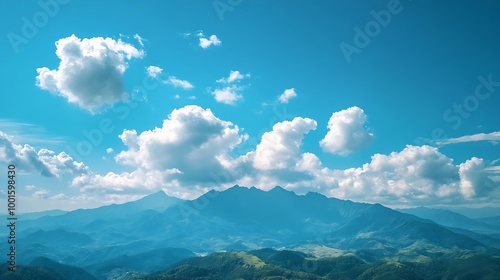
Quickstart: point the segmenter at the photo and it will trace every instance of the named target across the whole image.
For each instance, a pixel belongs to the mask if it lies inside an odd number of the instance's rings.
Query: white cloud
[[[66,142],[65,138],[58,136],[49,134],[45,128],[35,125],[27,123],[19,122],[14,120],[6,119],[0,119],[0,131],[2,131],[14,140],[14,141],[19,142],[43,145],[60,145]]]
[[[74,35],[60,39],[56,42],[56,55],[61,60],[57,69],[51,70],[46,67],[37,68],[38,73],[36,85],[42,89],[49,91],[53,94],[62,96],[71,102],[93,113],[105,105],[110,105],[119,101],[125,101],[128,97],[123,84],[123,74],[127,68],[127,61],[133,58],[139,58],[143,57],[143,51],[120,40],[98,37],[80,39]]]
[[[264,133],[260,143],[256,146],[253,162],[253,166],[258,169],[267,170],[278,169],[282,169],[294,167],[297,161],[301,156],[299,152],[303,137],[311,130],[316,129],[317,124],[315,120],[307,118],[296,117],[291,121],[284,121],[274,125],[272,131]]]
[[[460,185],[460,191],[464,196],[468,198],[475,197],[483,197],[489,194],[495,187],[495,183],[492,179],[488,177],[486,167],[485,169],[484,160],[479,158],[474,157],[459,165]]]
[[[114,152],[114,149],[112,148],[107,148],[106,151],[107,154],[110,154]]]
[[[230,86],[219,89],[220,88],[216,89],[212,92],[212,94],[217,102],[226,104],[230,105],[234,105],[237,101],[244,99],[242,95],[238,93],[241,89],[242,88],[234,85]]]
[[[89,191],[99,193],[123,192],[124,190],[137,189],[142,189],[149,190],[156,189],[160,186],[165,185],[164,180],[168,175],[176,173],[176,170],[164,171],[166,172],[158,171],[146,171],[139,169],[132,172],[124,172],[119,174],[112,172],[110,172],[103,176],[98,174],[90,173],[81,175],[74,178],[72,182],[72,186],[80,187],[80,191],[84,192]]]
[[[500,131],[495,131],[497,132],[487,133],[482,133],[470,135],[454,138],[445,139],[437,142],[439,145],[443,145],[461,143],[472,142],[483,141],[487,141],[496,142],[500,141]]]
[[[48,193],[48,191],[44,189],[42,189],[35,191],[32,195],[33,197],[40,198],[46,198]]]
[[[144,45],[144,40],[140,35],[136,34],[134,35],[134,39],[136,39],[143,48]]]
[[[213,183],[215,175],[224,170],[223,162],[229,158],[228,153],[237,145],[247,139],[247,135],[240,135],[238,126],[234,126],[231,122],[223,121],[214,116],[210,109],[204,109],[198,106],[190,105],[182,108],[173,110],[161,127],[139,133],[134,130],[124,130],[120,138],[127,148],[119,153],[115,158],[119,164],[132,166],[136,170],[119,174],[111,172],[105,175],[87,174],[78,177],[73,180],[72,185],[79,187],[84,191],[121,191],[127,189],[152,189],[162,187],[167,188],[173,192],[178,192],[181,196],[187,192],[200,194],[207,190],[202,185]]]
[[[332,114],[327,126],[329,130],[325,137],[320,141],[320,145],[325,152],[336,153],[342,155],[346,155],[357,151],[365,147],[373,140],[374,136],[373,134],[368,132],[364,125],[367,119],[367,118],[363,110],[355,106]]]
[[[125,130],[120,136],[123,142],[127,146],[128,150],[120,152],[116,157],[119,162],[136,166],[149,170],[160,170],[177,169],[187,176],[199,177],[208,175],[193,171],[197,169],[207,170],[220,165],[217,157],[225,155],[231,149],[246,137],[239,135],[239,128],[230,122],[223,121],[214,116],[210,109],[204,109],[198,106],[190,105],[179,109],[175,109],[163,123],[163,127],[145,131],[139,134],[132,130]]]
[[[291,89],[287,89],[279,96],[278,100],[282,103],[288,103],[290,99],[295,98],[297,95],[294,88],[289,88]]]
[[[148,67],[147,68],[147,72],[148,76],[153,77],[151,78],[156,78],[158,75],[162,73],[163,69],[157,66],[150,66]]]
[[[223,77],[215,81],[218,83],[231,83],[239,81],[247,77],[251,77],[249,73],[245,74],[241,74],[238,70],[231,70],[229,76],[226,78]]]
[[[199,46],[205,49],[213,45],[216,46],[221,45],[222,41],[215,35],[211,35],[208,39],[204,37],[203,33],[201,31],[199,34],[198,32],[199,40]]]
[[[452,164],[452,160],[439,152],[436,148],[428,146],[408,146],[400,152],[394,152],[389,155],[375,154],[370,163],[366,163],[360,168],[354,168],[333,171],[331,175],[335,180],[337,188],[333,188],[328,192],[336,197],[347,198],[356,198],[372,202],[380,202],[388,204],[407,204],[418,205],[431,202],[437,202],[447,197],[457,195],[459,187],[458,167]]]
[[[185,80],[183,80],[179,79],[174,76],[169,76],[167,80],[164,81],[164,83],[172,85],[175,87],[179,87],[186,90],[191,89],[194,87],[191,83]]]
[[[83,163],[74,161],[73,158],[64,152],[57,154],[53,151],[46,149],[40,149],[39,151],[27,144],[23,146],[12,142],[9,136],[0,131],[0,162],[4,162],[10,164],[15,164],[17,168],[29,172],[35,171],[46,177],[59,177],[62,173],[83,174],[89,170]]]

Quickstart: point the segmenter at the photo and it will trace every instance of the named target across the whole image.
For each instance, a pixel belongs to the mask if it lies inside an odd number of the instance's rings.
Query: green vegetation
[[[3,280],[65,280],[67,279],[64,276],[58,272],[49,268],[39,266],[29,265],[16,265],[16,272],[12,272],[7,270],[7,265],[3,263],[0,267],[0,279]]]
[[[32,265],[35,265],[40,267],[44,267],[56,271],[62,275],[66,280],[94,280],[98,279],[83,269],[78,267],[62,264],[59,263],[44,257],[39,257],[32,261]]]
[[[447,259],[430,261],[421,263],[415,262],[399,262],[387,260],[381,260],[371,263],[366,262],[355,256],[346,256],[317,259],[300,252],[285,250],[279,251],[271,249],[262,249],[247,253],[243,252],[214,253],[207,256],[187,259],[176,264],[164,272],[145,276],[137,275],[129,279],[158,280],[195,279],[263,279],[271,280],[288,279],[340,279],[344,280],[387,279],[403,279],[408,280],[431,279],[498,279],[500,272],[500,258],[483,255],[478,255],[462,259]]]
[[[267,248],[248,252],[241,251],[213,253],[203,257],[194,257],[183,260],[171,266],[165,271],[152,274],[148,274],[131,271],[124,272],[120,275],[112,276],[118,280],[170,280],[185,279],[204,280],[227,279],[278,280],[287,279],[322,280],[337,279],[341,280],[402,279],[406,280],[471,279],[479,279],[490,280],[499,279],[500,273],[500,256],[476,255],[454,259],[441,259],[407,262],[382,259],[372,262],[368,262],[355,255],[346,255],[338,257],[316,258],[302,252],[287,250],[276,250]],[[9,272],[6,264],[0,265],[0,280],[84,280],[107,279],[102,274],[96,278],[81,268],[61,264],[46,258],[37,258],[29,265],[18,265],[15,273]]]

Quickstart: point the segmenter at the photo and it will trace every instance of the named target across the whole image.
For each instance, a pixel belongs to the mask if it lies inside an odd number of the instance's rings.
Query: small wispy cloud
[[[136,34],[134,35],[134,39],[136,39],[143,48],[144,45],[144,40],[140,35]]]
[[[66,139],[63,137],[54,136],[49,134],[45,128],[35,125],[14,120],[8,119],[0,119],[0,130],[6,133],[12,137],[16,141],[22,143],[40,144],[49,145],[56,145],[61,144],[66,142]]]
[[[179,87],[183,89],[188,90],[194,88],[194,87],[191,83],[186,80],[182,80],[177,78],[174,76],[169,76],[164,82],[164,83],[169,84],[175,87]]]
[[[487,133],[481,133],[470,135],[460,136],[462,137],[444,139],[437,141],[438,146],[439,145],[444,145],[462,143],[472,142],[487,141],[495,143],[499,141],[500,141],[500,131],[495,131],[497,132]]]

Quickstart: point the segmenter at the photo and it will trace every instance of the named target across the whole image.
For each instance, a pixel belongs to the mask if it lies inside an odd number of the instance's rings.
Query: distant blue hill
[[[431,220],[437,223],[448,227],[461,228],[466,229],[480,233],[489,233],[500,232],[500,228],[482,221],[480,220],[475,220],[449,210],[441,209],[437,209],[422,207],[417,207],[419,208],[399,209],[397,210],[401,212],[412,214],[421,218]]]

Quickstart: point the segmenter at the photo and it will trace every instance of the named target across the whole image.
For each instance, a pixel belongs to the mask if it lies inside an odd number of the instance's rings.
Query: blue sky
[[[128,201],[162,189],[169,195],[192,199],[212,188],[224,189],[235,184],[270,189],[277,184],[300,193],[317,191],[329,196],[358,201],[376,202],[395,207],[429,206],[450,207],[465,205],[473,207],[498,205],[500,198],[500,72],[499,3],[495,1],[440,3],[425,1],[265,1],[225,0],[205,1],[124,1],[118,6],[114,1],[41,0],[5,2],[0,15],[1,49],[0,81],[4,88],[0,105],[0,167],[6,172],[8,164],[16,163],[19,174],[17,184],[21,212],[58,208],[71,209]]]

